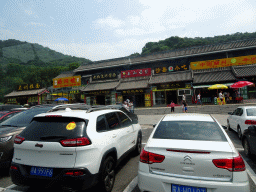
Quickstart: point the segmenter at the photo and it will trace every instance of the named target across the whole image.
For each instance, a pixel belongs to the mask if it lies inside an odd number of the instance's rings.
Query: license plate
[[[205,188],[201,188],[188,186],[178,185],[172,184],[171,191],[172,192],[205,192],[208,190]]]
[[[48,177],[52,177],[53,173],[53,169],[51,168],[35,167],[31,167],[30,175],[35,175]]]

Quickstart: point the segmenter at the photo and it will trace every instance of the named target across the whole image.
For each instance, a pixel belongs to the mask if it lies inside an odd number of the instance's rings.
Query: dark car
[[[249,157],[252,155],[256,155],[256,126],[254,125],[250,126],[249,125],[248,129],[245,130],[242,138],[242,142],[244,149],[245,154]]]
[[[0,168],[5,168],[9,169],[10,164],[13,156],[13,150],[14,140],[15,136],[19,134],[20,132],[26,128],[31,121],[35,115],[46,112],[53,108],[53,106],[49,105],[44,106],[44,105],[36,107],[35,108],[20,112],[20,113],[4,121],[0,124]]]
[[[17,111],[19,110],[15,111],[9,111],[4,114],[0,117],[0,123],[15,115],[23,111]]]
[[[6,104],[2,105],[0,105],[0,111],[9,111],[14,108],[22,108],[22,105],[7,104]]]

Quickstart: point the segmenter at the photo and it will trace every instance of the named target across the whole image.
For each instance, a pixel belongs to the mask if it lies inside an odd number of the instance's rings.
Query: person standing
[[[223,103],[223,96],[222,91],[220,91],[219,96],[221,102],[221,106]]]
[[[172,100],[170,106],[171,104],[171,112],[174,112],[175,108],[175,104]]]
[[[182,101],[186,101],[186,97],[183,93],[182,97]]]
[[[134,113],[134,106],[132,100],[129,104],[130,112]]]
[[[197,104],[201,104],[202,105],[200,92],[197,96]]]

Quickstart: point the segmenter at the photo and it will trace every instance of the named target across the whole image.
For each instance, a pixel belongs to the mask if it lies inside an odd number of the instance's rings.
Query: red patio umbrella
[[[230,86],[232,88],[241,88],[247,86],[253,85],[254,83],[247,81],[239,81]]]

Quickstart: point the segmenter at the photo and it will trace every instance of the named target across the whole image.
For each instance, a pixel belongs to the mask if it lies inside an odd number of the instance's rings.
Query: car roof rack
[[[75,104],[68,104],[58,105],[49,110],[48,112],[53,112],[61,110],[64,110],[68,108],[72,110],[85,110],[87,114],[88,113],[96,111],[111,109],[118,109],[114,106],[109,105],[111,106],[106,105],[108,106],[102,105],[93,105],[93,106],[82,103],[77,103]]]
[[[92,107],[90,106],[92,105],[87,105],[83,103],[75,103],[73,104],[68,104],[58,105],[54,107],[50,110],[47,112],[52,112],[61,110],[65,110],[67,108],[75,110],[75,109],[80,110],[87,110]]]

